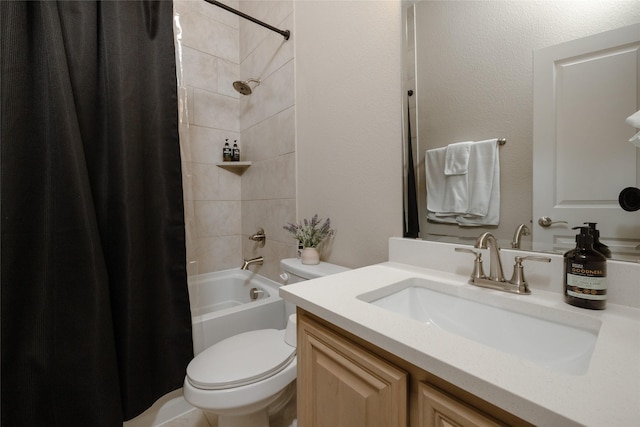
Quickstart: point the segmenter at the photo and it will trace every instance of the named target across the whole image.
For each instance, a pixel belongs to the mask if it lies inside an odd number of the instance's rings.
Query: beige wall
[[[181,29],[182,73],[181,83],[181,142],[183,159],[189,275],[239,267],[243,258],[264,255],[265,264],[252,270],[278,281],[279,259],[296,255],[296,241],[281,227],[286,223],[313,216],[330,217],[338,233],[322,259],[353,268],[386,260],[388,237],[401,235],[401,127],[400,3],[395,1],[255,1],[229,2],[230,5],[275,26],[292,31],[292,38],[285,42],[283,37],[201,0],[179,0],[174,3]],[[225,138],[239,141],[242,159],[253,163],[242,175],[217,167]],[[239,96],[231,87],[233,80],[261,77],[263,83],[249,96]],[[262,249],[247,238],[262,226],[267,234],[267,245]]]
[[[499,228],[491,231],[508,246],[518,224],[532,221],[532,136],[533,128],[532,51],[640,21],[640,9],[638,1],[496,2],[462,1],[458,2],[416,1],[418,113],[420,151],[420,202],[425,213],[424,164],[424,151],[454,142],[504,137],[509,141],[500,149],[501,173],[501,220]],[[475,237],[486,229],[422,223],[421,230],[433,233]]]
[[[309,218],[316,212],[323,218],[330,217],[337,232],[329,251],[324,254],[325,260],[350,267],[358,267],[387,260],[388,237],[402,235],[401,137],[401,9],[399,1],[295,1],[295,25],[297,156],[297,201],[299,218]]]

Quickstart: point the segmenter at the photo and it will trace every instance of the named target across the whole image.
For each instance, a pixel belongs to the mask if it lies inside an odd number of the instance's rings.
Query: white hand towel
[[[450,215],[446,216],[438,215],[434,212],[428,211],[427,214],[427,219],[434,222],[452,224],[457,224],[457,215]]]
[[[464,214],[468,213],[469,205],[469,174],[462,174],[460,175],[445,175],[445,186],[442,210],[438,213],[440,216],[454,214]]]
[[[495,226],[499,225],[500,219],[500,173],[499,168],[495,168],[494,173],[494,179],[490,201],[487,213],[485,216],[460,216],[456,217],[456,222],[461,226],[480,226],[491,225]]]
[[[468,199],[467,194],[467,175],[452,175],[448,176],[444,174],[444,167],[447,147],[430,150],[427,150],[425,157],[426,169],[427,195],[427,210],[441,216],[463,214],[467,212]]]
[[[628,117],[625,121],[627,124],[638,129],[640,129],[640,110]],[[628,140],[634,145],[640,148],[640,131],[633,136]]]
[[[427,209],[432,212],[442,212],[445,190],[444,164],[446,152],[446,147],[442,148],[427,150],[425,156],[426,181],[427,193]]]
[[[457,216],[457,222],[461,225],[467,226],[482,225],[498,225],[500,217],[500,173],[499,150],[496,139],[491,139],[473,144],[470,155],[468,175],[469,185],[469,200],[468,215]]]
[[[448,176],[451,175],[457,175],[466,174],[468,170],[469,157],[471,145],[474,142],[468,141],[470,142],[462,142],[450,144],[446,147],[446,154],[445,159],[444,174]]]
[[[500,173],[499,152],[496,139],[491,139],[470,144],[468,167],[466,174],[454,175],[445,175],[444,171],[445,167],[447,147],[429,150],[425,154],[427,196],[427,218],[432,221],[444,223],[456,223],[461,226],[499,225],[500,215]]]

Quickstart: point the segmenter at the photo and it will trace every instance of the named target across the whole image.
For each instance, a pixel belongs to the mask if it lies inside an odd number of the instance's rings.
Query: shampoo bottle
[[[232,149],[232,161],[236,161],[236,162],[240,160],[240,150],[237,144],[237,140],[234,140],[234,143]]]
[[[564,298],[567,303],[578,307],[590,309],[605,309],[607,292],[606,275],[606,257],[593,248],[594,239],[590,232],[590,227],[574,227],[574,229],[580,229],[580,233],[576,237],[576,248],[565,253],[564,258]]]
[[[608,246],[601,242],[600,242],[599,238],[600,232],[596,228],[597,223],[592,223],[584,222],[589,226],[592,237],[593,235],[593,245],[594,249],[602,254],[607,258],[611,258],[611,251]]]
[[[230,145],[229,147],[228,139],[224,140],[226,141],[224,146],[223,149],[223,161],[231,161],[232,159],[232,151]]]

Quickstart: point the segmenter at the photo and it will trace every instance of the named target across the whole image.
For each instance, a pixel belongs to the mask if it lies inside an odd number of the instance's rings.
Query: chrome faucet
[[[486,249],[490,249],[490,267],[489,280],[500,282],[505,282],[499,250],[500,252],[500,248],[495,238],[490,232],[485,232],[478,237],[474,246],[475,248]]]
[[[249,266],[249,265],[254,264],[263,265],[264,260],[262,256],[260,256],[255,258],[249,259],[245,259],[242,267],[240,268],[243,270],[247,270]]]
[[[485,232],[478,237],[474,246],[479,249],[490,249],[490,276],[486,277],[483,270],[481,252],[474,251],[466,248],[455,248],[455,251],[471,253],[475,256],[474,267],[469,283],[477,286],[482,287],[520,294],[530,294],[531,292],[525,279],[522,263],[525,260],[529,260],[541,262],[550,262],[551,258],[538,256],[515,257],[515,263],[513,273],[510,280],[506,281],[504,277],[500,255],[500,249],[494,236],[490,232]]]
[[[524,224],[520,224],[516,229],[511,246],[512,248],[516,249],[520,249],[521,241],[521,237],[524,236],[528,236],[530,235],[530,231],[528,227]]]

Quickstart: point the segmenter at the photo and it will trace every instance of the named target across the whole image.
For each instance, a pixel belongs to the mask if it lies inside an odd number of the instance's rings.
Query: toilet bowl
[[[217,416],[218,427],[269,427],[269,416],[285,406],[295,394],[295,383],[297,366],[296,351],[296,314],[289,314],[287,328],[283,330],[265,329],[246,332],[225,339],[204,350],[189,363],[183,387],[184,399],[193,406],[202,410],[211,423]],[[295,272],[302,280],[305,276],[304,266]],[[308,278],[319,277],[316,267]],[[334,269],[324,275],[340,271]],[[287,272],[286,266],[281,264]]]
[[[193,406],[202,410],[209,419],[217,416],[219,427],[251,426],[260,427],[268,427],[270,413],[285,405],[295,394],[296,360],[295,333],[292,340],[287,330],[295,330],[295,316],[290,316],[286,330],[265,329],[245,332],[220,341],[196,356],[188,366],[183,388],[184,399]]]

